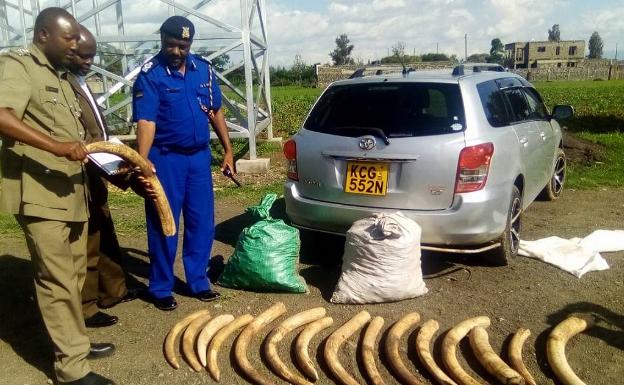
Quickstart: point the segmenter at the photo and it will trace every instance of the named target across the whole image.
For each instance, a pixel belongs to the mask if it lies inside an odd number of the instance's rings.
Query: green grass
[[[601,161],[588,165],[573,163],[568,165],[568,175],[567,188],[588,189],[603,187],[624,187],[624,133],[620,132],[603,133],[580,132],[575,134],[580,138],[603,145],[606,150]]]

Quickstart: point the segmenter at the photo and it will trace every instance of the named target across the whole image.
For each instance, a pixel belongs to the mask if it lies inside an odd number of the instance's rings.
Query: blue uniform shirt
[[[209,62],[198,56],[189,53],[186,59],[186,68],[184,76],[176,70],[169,68],[165,57],[160,53],[144,65],[134,84],[133,97],[133,119],[136,123],[141,119],[155,122],[156,128],[153,146],[160,148],[168,148],[172,150],[192,150],[206,147],[210,137],[208,115],[208,109],[220,109],[222,101],[222,96],[216,76]]]

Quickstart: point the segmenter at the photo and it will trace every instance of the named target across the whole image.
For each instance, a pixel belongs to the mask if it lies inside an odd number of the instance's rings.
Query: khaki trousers
[[[98,312],[98,303],[104,306],[111,306],[120,301],[127,293],[125,275],[121,265],[121,250],[115,233],[114,226],[108,205],[108,193],[106,185],[102,178],[88,168],[90,192],[89,209],[90,215],[88,225],[87,256],[87,274],[81,294],[82,298],[82,312],[85,319],[89,318]]]
[[[62,382],[74,381],[83,377],[91,371],[86,358],[90,350],[90,345],[81,310],[80,291],[85,279],[87,229],[86,222],[65,222],[20,215],[16,217],[24,232],[34,267],[37,300],[45,326],[54,345],[55,361],[54,365],[57,379]]]

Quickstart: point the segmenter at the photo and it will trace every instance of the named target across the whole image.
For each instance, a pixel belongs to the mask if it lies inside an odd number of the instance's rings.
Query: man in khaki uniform
[[[80,289],[84,282],[86,268],[87,194],[83,162],[87,154],[83,142],[85,134],[79,119],[81,111],[64,71],[76,49],[79,36],[78,23],[68,12],[60,8],[49,8],[42,11],[35,20],[33,44],[27,49],[19,49],[0,57],[0,134],[3,140],[0,156],[2,179],[1,208],[15,215],[24,232],[34,266],[37,299],[41,314],[55,350],[55,371],[59,383],[74,385],[88,384],[107,385],[114,382],[91,371],[87,359],[90,354],[90,346],[81,312]]]
[[[108,192],[106,183],[102,176],[115,185],[124,189],[129,185],[129,174],[106,176],[93,162],[88,162],[86,168],[90,189],[87,252],[87,273],[82,291],[82,309],[86,327],[102,327],[116,324],[118,318],[99,311],[97,307],[108,308],[118,303],[136,299],[136,293],[127,289],[125,275],[121,265],[121,249],[115,233],[114,225],[108,205]],[[68,78],[76,94],[82,113],[81,120],[86,130],[87,141],[99,141],[108,139],[106,122],[91,92],[87,86],[84,77],[89,72],[97,50],[96,40],[88,29],[80,25],[80,37],[76,54],[69,67],[71,74]]]

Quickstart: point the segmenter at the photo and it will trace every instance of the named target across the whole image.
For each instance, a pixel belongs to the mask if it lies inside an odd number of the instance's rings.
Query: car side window
[[[529,87],[525,87],[523,90],[526,96],[530,111],[529,114],[528,119],[533,120],[546,120],[548,115],[548,111],[541,98],[537,91]]]
[[[501,127],[509,124],[509,118],[502,93],[495,81],[487,81],[477,85],[477,89],[487,119],[492,127]]]
[[[511,110],[511,122],[520,122],[529,119],[530,112],[530,108],[524,93],[521,88],[517,87],[513,87],[502,90],[509,103]]]

